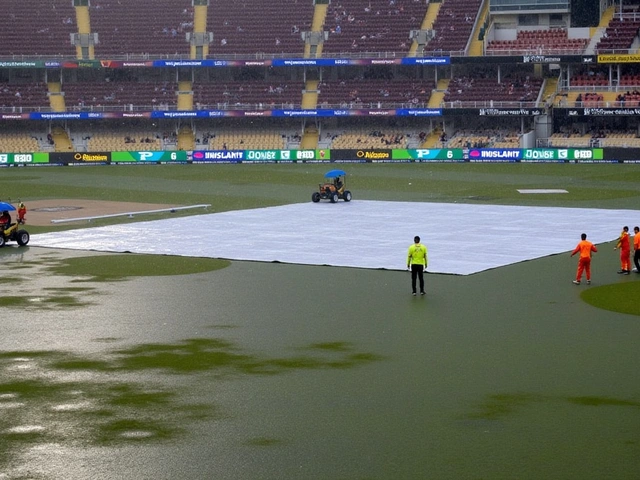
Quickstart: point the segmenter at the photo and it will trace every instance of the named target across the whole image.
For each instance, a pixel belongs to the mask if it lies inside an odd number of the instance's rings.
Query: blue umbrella
[[[16,209],[12,204],[5,202],[0,202],[0,211],[15,211]]]
[[[342,176],[345,176],[346,174],[347,173],[342,170],[331,170],[325,174],[325,178],[334,178]]]

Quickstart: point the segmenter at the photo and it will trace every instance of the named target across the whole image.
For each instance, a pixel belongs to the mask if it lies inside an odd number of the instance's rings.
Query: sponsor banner
[[[66,60],[61,62],[60,67],[66,69],[89,68],[102,68],[102,64],[100,60]]]
[[[640,54],[602,54],[597,56],[597,63],[640,63]]]
[[[243,163],[254,163],[271,162],[284,161],[289,162],[294,160],[292,157],[292,150],[246,150],[244,153]],[[313,150],[309,150],[314,157],[315,153]]]
[[[522,156],[522,150],[518,149],[463,149],[463,155],[471,162],[516,162],[520,160]]]
[[[349,65],[350,60],[322,59],[309,59],[303,58],[301,59],[273,59],[271,62],[273,67],[282,66],[328,66],[345,65]]]
[[[241,163],[244,157],[244,150],[219,150],[217,151],[193,151],[190,156],[191,163]]]
[[[36,164],[45,164],[49,163],[49,153],[42,153],[38,152],[36,153],[0,153],[0,166],[16,166]]]
[[[21,113],[13,114],[10,113],[6,114],[0,114],[0,119],[5,120],[26,120],[30,119],[30,114],[28,113]]]
[[[568,160],[568,149],[524,149],[522,155],[521,162],[563,162]]]
[[[44,67],[44,61],[31,61],[9,60],[0,60],[0,68],[40,68]]]
[[[583,108],[583,116],[635,116],[640,115],[640,108],[627,108],[622,107],[618,108]]]
[[[346,149],[342,150],[331,150],[331,159],[336,161],[345,160],[361,162],[371,162],[369,163],[388,161],[392,161],[392,150],[372,149]]]
[[[184,151],[128,151],[126,152],[111,152],[111,162],[114,163],[137,162],[152,162],[156,163],[175,162],[187,162],[187,153]]]
[[[49,162],[52,163],[64,165],[100,164],[106,164],[110,163],[111,156],[111,152],[53,152],[49,154]]]
[[[304,150],[226,150],[204,151],[193,151],[189,158],[192,163],[245,163],[282,162],[303,163],[308,161],[311,162],[317,159],[329,161],[330,157],[329,151],[324,149],[308,149]]]
[[[335,116],[335,110],[329,109],[293,109],[289,110],[273,110],[270,112],[270,116],[277,117],[306,117],[310,116],[315,117],[326,117]],[[340,111],[340,116],[344,116],[346,111]]]
[[[603,149],[596,148],[598,149],[587,148],[583,149],[577,148],[559,148],[555,149],[524,149],[520,162],[548,162],[557,161],[562,162],[574,160],[603,160]]]
[[[540,108],[481,108],[477,110],[479,116],[536,116],[544,114],[544,109]]]
[[[442,116],[443,112],[441,108],[418,108],[414,109],[400,109],[396,110],[396,116],[414,116],[418,117],[427,116]]]
[[[34,120],[69,120],[92,119],[114,118],[124,116],[119,112],[113,112],[116,114],[111,115],[101,112],[48,112],[44,113],[36,112],[31,112],[29,115],[29,119]]]
[[[461,162],[465,161],[462,149],[439,149],[397,149],[392,151],[392,158],[396,160],[406,160],[418,162],[434,161],[451,162]]]

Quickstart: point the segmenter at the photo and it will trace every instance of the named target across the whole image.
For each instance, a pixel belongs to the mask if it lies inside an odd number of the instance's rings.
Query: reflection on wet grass
[[[90,287],[46,287],[41,290],[45,291],[49,291],[61,293],[64,292],[82,293],[89,292],[94,292],[98,289]]]
[[[150,439],[159,440],[172,438],[183,431],[176,426],[170,426],[151,421],[142,421],[130,419],[124,419],[122,420],[116,420],[100,425],[99,432],[98,443],[103,444],[110,444],[116,442],[119,438],[123,438],[129,441],[139,442],[146,441]]]
[[[0,297],[0,307],[17,308],[27,308],[31,310],[37,309],[44,310],[48,310],[60,308],[76,308],[91,305],[91,303],[73,296],[65,295],[54,295],[50,296],[6,296]]]
[[[519,407],[523,407],[533,402],[541,400],[542,397],[535,395],[518,393],[516,394],[499,394],[489,395],[486,400],[479,405],[476,412],[465,415],[465,418],[474,419],[496,420],[512,413]]]
[[[264,447],[277,445],[282,443],[282,441],[277,439],[265,437],[258,437],[256,438],[251,439],[246,443],[249,444],[247,445]]]
[[[56,264],[49,266],[49,270],[58,275],[86,277],[77,281],[116,281],[137,276],[153,276],[189,274],[206,272],[221,269],[230,265],[230,261],[210,258],[133,254],[115,254],[108,255],[68,258]]]
[[[25,448],[52,443],[69,446],[123,445],[174,440],[189,431],[189,425],[196,422],[221,418],[220,410],[213,404],[188,402],[189,394],[175,387],[162,387],[163,373],[196,375],[214,373],[214,378],[231,378],[235,375],[274,375],[304,369],[352,368],[382,359],[379,355],[357,351],[352,344],[341,342],[314,344],[294,350],[307,353],[288,357],[270,357],[245,351],[238,345],[228,340],[214,339],[189,339],[173,344],[143,344],[111,351],[98,357],[53,351],[26,351],[0,352],[0,472]],[[145,378],[153,379],[153,385],[123,380],[127,374],[148,370]],[[265,437],[249,440],[248,445],[267,446],[278,444],[280,440]]]
[[[640,402],[624,400],[612,398],[605,397],[585,396],[579,397],[568,397],[567,401],[574,404],[588,406],[613,406],[636,407],[636,408],[640,407]]]
[[[173,373],[192,373],[210,371],[220,374],[237,373],[266,375],[282,373],[289,370],[303,369],[350,368],[380,360],[380,356],[371,353],[354,351],[354,347],[347,343],[323,344],[341,346],[337,348],[319,348],[317,343],[303,349],[310,351],[320,350],[334,355],[327,358],[307,355],[282,358],[263,358],[241,352],[233,343],[220,339],[189,339],[177,344],[146,344],[115,351],[117,358],[109,361],[78,359],[66,359],[55,363],[56,369],[75,370],[112,371],[117,370],[136,371],[150,369],[155,369]]]
[[[607,397],[589,396],[562,397],[546,396],[522,393],[514,394],[499,394],[489,395],[486,400],[479,404],[473,412],[463,415],[463,419],[478,420],[497,420],[516,413],[520,410],[536,402],[567,402],[571,404],[583,406],[599,406],[640,408],[640,402]]]

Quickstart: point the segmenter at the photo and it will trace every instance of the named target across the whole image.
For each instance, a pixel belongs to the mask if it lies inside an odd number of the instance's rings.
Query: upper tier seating
[[[628,19],[616,17],[611,20],[602,37],[596,45],[596,51],[599,53],[608,53],[625,51],[630,48],[634,40],[638,35],[638,31],[640,28],[640,19]]]
[[[487,47],[487,51],[497,54],[520,54],[524,53],[557,54],[578,54],[583,53],[589,42],[589,38],[569,38],[567,30],[563,29],[548,29],[546,30],[522,30],[517,32],[517,38],[514,40],[493,40],[488,42]]]
[[[595,87],[600,86],[608,86],[609,82],[608,77],[604,72],[595,72],[591,74],[579,74],[571,76],[571,86],[574,87],[591,86]]]
[[[95,46],[96,57],[103,58],[118,55],[133,54],[170,55],[180,54],[185,56],[189,54],[190,48],[185,33],[193,31],[193,11],[190,0],[154,0],[112,1],[97,0],[91,2],[90,12],[91,20],[91,31],[99,34],[99,44]]]
[[[48,108],[50,104],[47,94],[47,86],[43,83],[31,83],[27,84],[19,83],[0,83],[0,107],[16,109],[21,108],[27,111],[40,109],[42,107]]]
[[[425,105],[428,101],[435,86],[435,81],[431,80],[403,79],[391,80],[373,79],[339,80],[322,82],[319,86],[318,104],[320,107],[332,105],[344,108],[352,106],[375,107],[379,104],[383,107],[387,104]]]
[[[35,56],[41,55],[46,56],[63,55],[67,57],[75,57],[77,51],[70,41],[70,34],[77,32],[75,11],[70,0],[51,0],[47,2],[31,2],[23,0],[2,0],[0,7],[3,24],[0,34],[0,57],[8,58],[14,55]]]
[[[500,83],[495,78],[479,78],[459,77],[452,79],[444,98],[444,102],[460,102],[461,104],[466,102],[476,105],[483,105],[490,101],[493,102],[510,102],[514,103],[527,102],[536,102],[543,82],[541,78],[528,77],[504,77]]]
[[[161,82],[140,83],[133,81],[111,81],[109,82],[84,82],[64,83],[62,87],[65,97],[65,103],[68,111],[90,109],[94,107],[119,107],[123,109],[132,104],[138,106],[145,106],[151,109],[175,109],[177,101],[176,95],[177,85],[173,83]]]
[[[293,81],[286,83],[253,80],[253,81],[227,80],[208,83],[199,83],[194,86],[194,106],[198,109],[239,108],[247,107],[252,108],[268,107],[281,108],[300,108],[304,85],[302,81]]]
[[[432,28],[435,33],[435,37],[427,43],[424,49],[425,54],[435,53],[435,54],[464,51],[472,33],[474,24],[476,20],[482,0],[445,0],[441,6],[436,19]]]
[[[405,56],[411,46],[410,31],[419,29],[426,12],[426,7],[424,2],[413,0],[372,0],[364,2],[360,0],[341,0],[330,4],[325,23],[330,37],[323,45],[323,54],[327,55],[336,54],[349,54],[364,52],[398,52]]]
[[[294,0],[280,0],[276,2],[264,2],[244,0],[217,0],[208,7],[208,31],[214,32],[214,40],[209,49],[210,56],[219,58],[223,55],[239,54],[243,56],[260,54],[302,57],[304,52],[304,43],[301,37],[301,32],[309,30],[313,16],[313,5],[312,1]]]

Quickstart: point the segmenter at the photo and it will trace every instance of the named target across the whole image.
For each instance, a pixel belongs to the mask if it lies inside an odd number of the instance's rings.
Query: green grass
[[[230,261],[208,258],[155,255],[125,254],[123,255],[105,255],[69,258],[64,260],[60,263],[50,267],[51,272],[61,275],[89,277],[91,281],[109,281],[125,279],[129,277],[142,276],[180,275],[207,272],[227,267]]]
[[[184,205],[211,204],[209,211],[186,210],[172,213],[172,217],[307,202],[326,171],[336,166],[327,164],[283,164],[243,165],[223,164],[219,165],[157,165],[135,168],[108,166],[89,168],[49,168],[3,169],[0,173],[0,189],[2,200],[75,198]],[[348,173],[347,186],[353,193],[354,199],[491,204],[637,209],[640,204],[640,165],[620,164],[486,164],[400,163],[396,164],[346,164],[340,166]],[[109,255],[70,259],[52,269],[54,273],[87,277],[93,281],[119,280],[134,276],[176,275],[209,271],[226,267],[228,262],[212,259],[147,255]],[[614,285],[586,290],[583,299],[600,308],[639,315],[640,307],[633,303],[628,287]],[[168,214],[137,215],[134,219],[119,217],[94,221],[90,224],[69,224],[39,227],[29,226],[30,233],[36,233],[166,218]],[[523,188],[564,188],[570,193],[547,195],[521,195],[517,190]],[[1,304],[15,306],[31,304],[28,299],[8,298]]]
[[[336,166],[329,164],[224,165],[158,165],[138,167],[104,166],[89,168],[60,167],[54,168],[3,169],[0,173],[0,191],[5,201],[31,200],[72,198],[184,205],[211,204],[209,211],[215,212],[307,202],[326,171]],[[349,164],[339,165],[348,172],[347,185],[355,199],[453,202],[636,209],[640,202],[640,191],[636,188],[640,180],[640,165],[620,164],[480,164],[404,163],[398,164]],[[28,228],[34,233],[162,218],[168,214],[137,215],[134,220],[122,217],[94,221],[89,224],[67,224]],[[516,191],[522,188],[565,188],[569,194],[541,195],[522,195]],[[192,210],[172,213],[174,217],[204,213]]]
[[[624,282],[626,283],[606,285],[591,288],[586,290],[581,293],[581,298],[590,305],[607,310],[622,313],[640,316],[640,303],[638,300],[638,294],[640,291],[640,284],[636,281]]]

